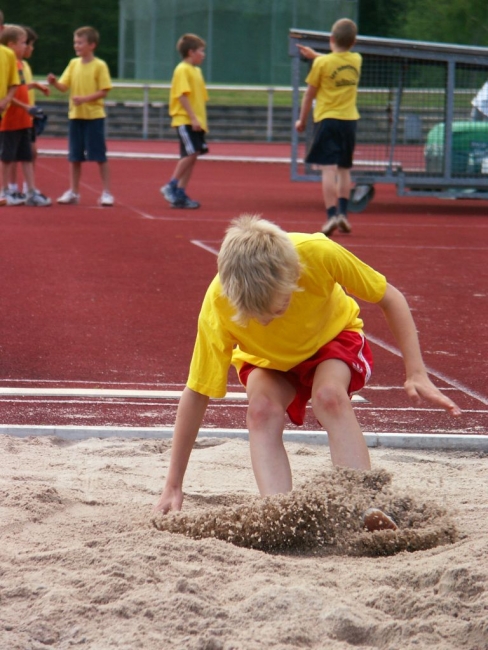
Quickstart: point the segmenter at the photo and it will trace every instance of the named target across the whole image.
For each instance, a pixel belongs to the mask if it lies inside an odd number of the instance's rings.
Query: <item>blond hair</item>
[[[94,44],[98,47],[100,40],[99,32],[94,28],[90,26],[84,26],[75,30],[74,35],[76,37],[84,37],[89,44]]]
[[[290,238],[281,228],[257,215],[242,215],[233,221],[227,231],[218,256],[218,270],[224,294],[236,310],[233,320],[245,326],[250,318],[268,314],[277,295],[285,295],[300,289],[297,284],[302,268],[298,254]]]
[[[18,25],[9,24],[5,25],[3,30],[0,34],[0,43],[3,45],[7,45],[10,43],[17,43],[22,36],[27,36],[25,29]]]
[[[345,18],[337,20],[332,27],[332,36],[334,37],[336,45],[341,48],[349,49],[355,44],[357,33],[357,26],[352,20]]]

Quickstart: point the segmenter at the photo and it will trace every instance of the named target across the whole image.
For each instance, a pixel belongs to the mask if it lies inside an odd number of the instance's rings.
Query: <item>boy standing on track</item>
[[[18,74],[16,59],[14,52],[9,48],[0,43],[0,123],[1,125],[2,116],[10,102],[20,82]],[[3,181],[3,173],[0,162],[0,171],[2,171],[0,181],[0,206],[7,205],[7,200],[4,194]],[[4,14],[0,9],[0,36],[4,29]]]
[[[105,113],[104,100],[112,86],[108,65],[102,60],[95,56],[94,52],[99,43],[99,32],[92,27],[86,26],[78,29],[74,32],[74,49],[77,57],[71,60],[59,80],[52,73],[48,75],[48,82],[62,92],[70,91],[69,132],[70,188],[56,201],[61,204],[77,204],[81,198],[79,190],[81,175],[81,165],[85,160],[98,162],[103,187],[103,191],[98,204],[105,207],[113,206],[114,200],[110,190],[109,168],[106,153],[105,130]]]
[[[306,127],[307,118],[314,100],[315,104],[313,115],[315,126],[314,137],[305,162],[320,166],[322,171],[322,190],[328,219],[321,230],[326,235],[331,235],[337,228],[344,233],[351,233],[351,225],[347,217],[348,204],[351,188],[350,170],[353,163],[357,122],[359,115],[356,104],[362,60],[361,55],[350,51],[356,40],[357,28],[354,22],[348,19],[342,19],[333,24],[330,40],[331,53],[321,56],[309,48],[298,46],[302,55],[314,59],[311,70],[306,79],[307,89],[303,97],[300,115],[295,127],[298,132],[303,132]]]
[[[23,60],[23,75],[28,88],[29,102],[31,107],[35,107],[35,89],[40,90],[45,96],[49,95],[49,87],[43,84],[33,81],[32,71],[28,61],[31,57],[38,37],[35,31],[30,27],[23,25],[22,27],[25,31],[27,35],[26,45]],[[33,162],[34,166],[37,156],[36,135],[39,128],[38,124],[44,124],[47,118],[43,113],[42,109],[38,108],[36,115],[33,116],[33,125],[31,129],[31,145]],[[17,166],[13,165],[10,171],[9,186],[9,194],[18,196],[21,199],[25,199],[27,192],[27,185],[25,181],[22,193],[17,183]]]
[[[261,496],[290,492],[292,488],[291,470],[282,439],[286,412],[296,425],[303,424],[306,405],[311,396],[314,414],[327,432],[333,465],[363,470],[370,469],[369,453],[350,401],[350,395],[360,390],[369,378],[372,364],[371,352],[362,332],[363,322],[359,317],[359,306],[350,294],[379,305],[402,352],[406,373],[405,390],[416,403],[423,397],[454,415],[460,415],[460,409],[434,386],[428,377],[422,358],[415,325],[403,294],[387,283],[386,278],[321,233],[312,234],[286,233],[277,226],[257,217],[243,216],[233,222],[224,239],[218,258],[218,274],[208,288],[199,316],[198,331],[187,383],[178,406],[173,439],[171,459],[164,489],[156,506],[157,511],[181,510],[183,500],[183,480],[189,458],[210,398],[225,396],[228,370],[231,363],[235,366],[246,389],[249,402],[247,416],[252,466]]]
[[[26,31],[18,25],[7,25],[0,34],[1,43],[13,50],[17,60],[17,67],[20,83],[2,119],[0,128],[1,134],[1,157],[3,168],[3,195],[8,205],[19,205],[24,203],[28,206],[43,207],[51,205],[51,200],[35,189],[33,158],[31,143],[32,116],[37,109],[29,104],[28,88],[23,75],[23,58],[25,50],[27,37]],[[11,193],[7,190],[12,168],[16,166],[16,162],[21,162],[27,185],[27,195],[23,199],[18,193]]]
[[[169,112],[172,117],[171,125],[176,128],[180,144],[180,159],[175,169],[171,180],[161,188],[161,193],[173,208],[188,209],[196,209],[201,205],[187,196],[186,189],[192,174],[198,156],[209,152],[205,139],[205,134],[208,130],[207,124],[206,105],[208,96],[202,73],[199,67],[205,58],[205,41],[193,34],[184,34],[178,41],[177,48],[183,60],[174,70],[171,87]]]

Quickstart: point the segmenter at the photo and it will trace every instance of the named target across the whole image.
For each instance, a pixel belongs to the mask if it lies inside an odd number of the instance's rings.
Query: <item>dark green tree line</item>
[[[119,5],[118,0],[27,0],[0,0],[0,7],[5,15],[6,22],[30,25],[39,35],[39,41],[32,59],[32,66],[35,74],[42,75],[51,72],[60,74],[68,62],[74,55],[72,43],[74,29],[83,25],[91,25],[99,30],[102,39],[97,54],[108,63],[113,77],[117,77],[118,57],[118,27]],[[359,0],[358,11],[359,32],[363,35],[484,46],[488,46],[488,4],[486,0]]]
[[[34,74],[43,75],[52,72],[57,75],[61,74],[70,59],[75,56],[73,49],[73,31],[77,28],[89,24],[100,32],[101,40],[97,55],[106,61],[113,77],[117,76],[118,36],[118,0],[45,0],[0,0],[0,8],[4,14],[6,23],[24,24],[33,28],[39,36],[31,61]]]

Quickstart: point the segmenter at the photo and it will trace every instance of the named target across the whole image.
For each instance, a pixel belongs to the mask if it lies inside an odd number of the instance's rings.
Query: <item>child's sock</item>
[[[346,216],[347,216],[348,204],[348,198],[339,198],[338,200],[339,214]]]
[[[334,205],[333,207],[327,208],[327,215],[328,219],[331,219],[337,216],[337,209]]]

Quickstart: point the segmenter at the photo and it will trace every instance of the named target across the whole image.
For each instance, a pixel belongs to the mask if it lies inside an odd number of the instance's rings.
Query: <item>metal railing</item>
[[[210,84],[206,86],[210,94],[212,90],[219,91],[227,91],[250,92],[267,93],[267,118],[266,135],[267,141],[272,141],[273,128],[274,96],[277,92],[281,93],[283,92],[292,94],[292,86],[236,86],[214,85]],[[172,86],[168,83],[142,83],[120,82],[113,82],[113,88],[138,89],[142,91],[142,107],[143,111],[142,122],[142,138],[147,140],[149,132],[149,108],[152,102],[150,100],[150,92],[153,90],[164,90],[169,91]],[[129,103],[134,106],[134,100]],[[110,105],[110,100],[106,103]]]

